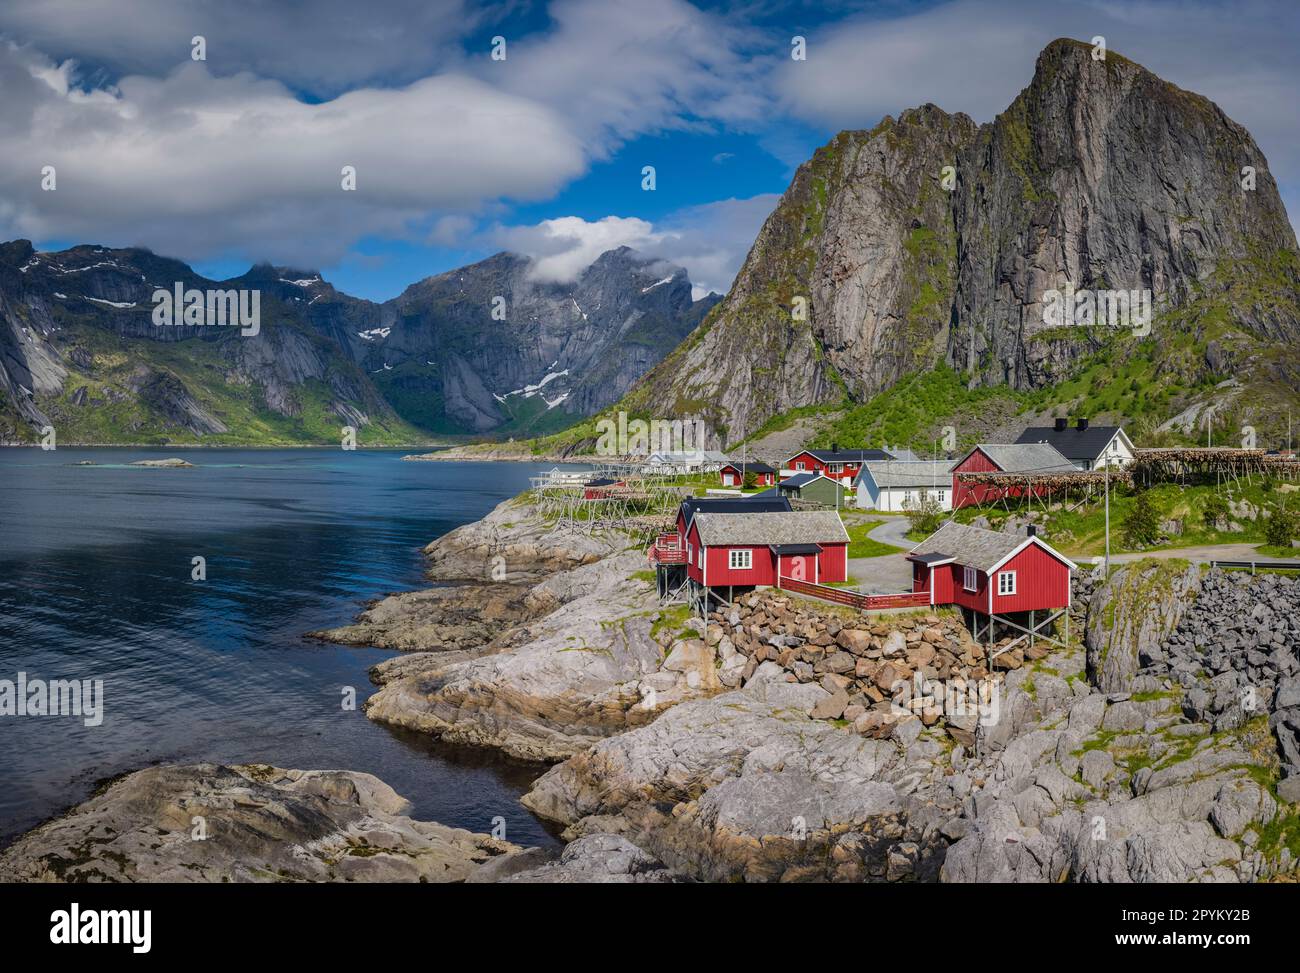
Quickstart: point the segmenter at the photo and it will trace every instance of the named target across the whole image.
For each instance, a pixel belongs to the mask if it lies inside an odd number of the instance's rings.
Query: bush
[[[1229,506],[1227,500],[1218,493],[1214,493],[1207,499],[1203,512],[1203,516],[1206,527],[1212,530],[1217,529],[1217,525],[1220,520],[1226,520],[1229,515]]]
[[[1139,491],[1136,496],[1134,505],[1123,523],[1122,536],[1126,546],[1138,548],[1152,545],[1159,539],[1160,529],[1157,514],[1146,491]]]
[[[757,485],[757,475],[753,472],[748,470],[744,473],[743,480],[743,489],[754,489]]]
[[[1284,505],[1280,505],[1274,509],[1265,526],[1265,536],[1267,544],[1274,547],[1291,547],[1298,530],[1298,525],[1296,512],[1288,509]]]
[[[920,500],[914,504],[910,499],[904,501],[903,507],[909,523],[910,531],[928,534],[933,533],[941,524],[943,520],[943,512],[938,501],[927,492],[922,492]]]

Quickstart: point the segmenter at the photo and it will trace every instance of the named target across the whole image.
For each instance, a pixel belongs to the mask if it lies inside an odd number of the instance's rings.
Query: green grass
[[[1147,550],[1230,544],[1263,544],[1265,518],[1236,520],[1244,529],[1240,532],[1214,530],[1204,523],[1203,511],[1216,493],[1226,495],[1226,487],[1217,488],[1211,484],[1189,485],[1161,484],[1147,491],[1160,521],[1181,520],[1184,532],[1171,538],[1169,544]],[[1043,532],[1053,546],[1064,553],[1086,557],[1103,553],[1105,546],[1105,510],[1103,500],[1099,500],[1079,509],[1050,511]],[[1135,493],[1122,487],[1112,491],[1110,509],[1112,554],[1136,552],[1123,544],[1123,522],[1135,503]],[[1275,481],[1257,479],[1251,484],[1242,484],[1234,488],[1233,500],[1247,500],[1261,510],[1276,504],[1280,498]],[[1014,504],[1011,514],[999,506],[962,508],[953,515],[958,522],[968,523],[981,516],[988,520],[994,529],[1000,529],[1008,517],[1020,512]],[[1271,548],[1265,556],[1294,556],[1299,552],[1274,554]],[[1042,511],[1041,505],[1036,503],[1022,508]]]
[[[850,525],[846,523],[846,529],[850,540],[847,556],[851,558],[864,558],[895,554],[904,549],[872,539],[868,535],[870,531],[886,521],[880,520],[871,520]]]

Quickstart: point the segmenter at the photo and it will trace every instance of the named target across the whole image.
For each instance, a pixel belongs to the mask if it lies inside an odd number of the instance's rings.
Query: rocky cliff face
[[[1261,370],[1294,392],[1295,362],[1285,349],[1299,340],[1300,269],[1296,241],[1265,159],[1249,134],[1207,99],[1179,89],[1113,52],[1094,61],[1091,45],[1058,39],[1040,54],[1032,81],[1005,112],[984,126],[929,105],[883,120],[873,131],[841,133],[800,169],[758,238],[730,294],[697,333],[646,378],[627,400],[632,407],[705,417],[721,442],[733,442],[783,410],[841,400],[862,401],[911,372],[946,361],[971,384],[1033,389],[1061,383],[1107,336],[1103,327],[1051,327],[1044,321],[1045,293],[1053,288],[1151,290],[1155,311],[1152,360],[1176,367],[1182,388]],[[1254,168],[1254,188],[1243,188],[1243,168]],[[799,297],[807,298],[806,318],[795,313]]]
[[[0,441],[30,441],[43,426],[53,425],[61,442],[189,441],[266,442],[335,441],[343,424],[359,428],[362,442],[412,442],[431,434],[557,428],[613,402],[694,327],[715,298],[694,301],[685,270],[623,249],[604,254],[570,286],[535,283],[528,259],[507,254],[422,281],[394,300],[379,305],[341,294],[314,272],[260,265],[232,281],[209,281],[184,264],[138,249],[120,250],[83,246],[57,253],[37,253],[26,240],[0,245]],[[172,291],[178,281],[186,288],[257,290],[262,320],[258,334],[246,336],[231,327],[159,327],[151,321],[154,290]],[[503,297],[505,320],[493,320],[493,298]]]
[[[693,301],[691,283],[684,268],[643,256],[625,247],[605,253],[570,284],[534,280],[534,265],[527,258],[507,253],[415,283],[396,299],[379,305],[346,297],[318,282],[308,287],[311,321],[345,348],[405,418],[425,429],[450,432],[554,428],[612,404],[689,333],[718,298]]]

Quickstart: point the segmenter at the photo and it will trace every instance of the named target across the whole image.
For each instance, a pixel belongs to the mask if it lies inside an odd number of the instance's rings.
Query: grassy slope
[[[215,342],[195,339],[182,342],[129,341],[99,328],[77,328],[77,343],[94,354],[94,378],[71,367],[61,395],[44,403],[48,412],[58,414],[55,423],[61,443],[144,443],[211,445],[252,445],[337,444],[344,421],[328,409],[332,396],[324,381],[310,380],[297,390],[298,416],[285,416],[266,408],[261,388],[254,385],[237,385],[226,382],[227,364]],[[143,364],[177,377],[205,409],[224,423],[231,432],[199,435],[178,427],[165,425],[165,420],[136,398],[90,407],[73,405],[70,398],[79,387],[86,385],[89,397],[104,399],[106,386],[124,386],[130,373]],[[399,420],[372,417],[372,424],[358,430],[359,446],[393,445],[429,442],[429,436]]]

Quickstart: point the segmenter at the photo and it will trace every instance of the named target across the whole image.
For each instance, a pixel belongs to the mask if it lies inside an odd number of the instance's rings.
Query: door
[[[734,478],[732,472],[723,472],[723,486],[730,486],[734,485]]]

